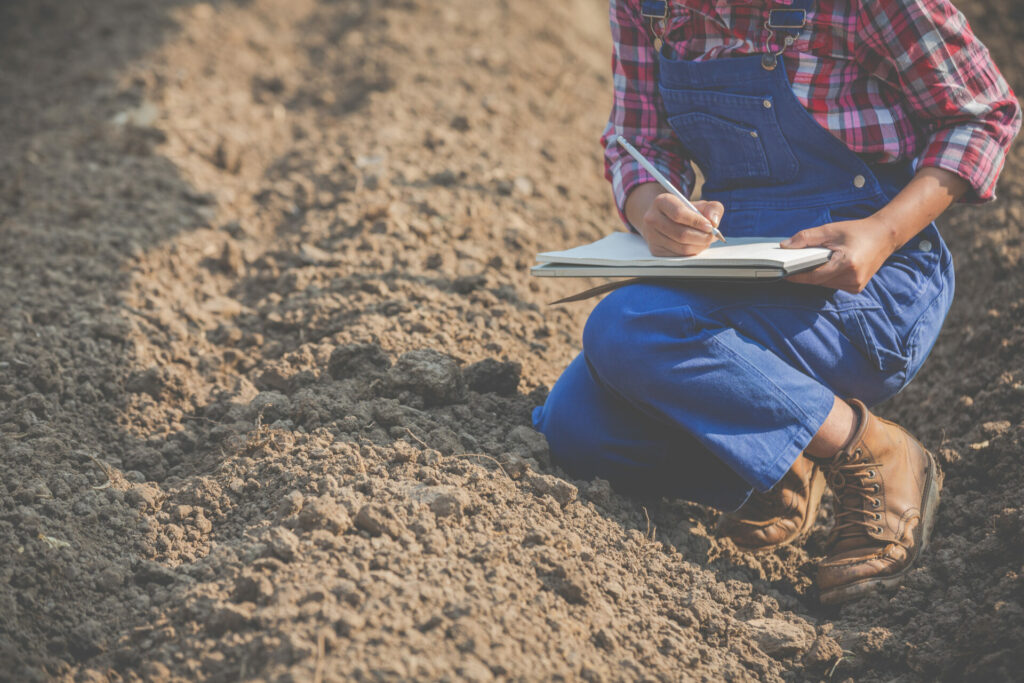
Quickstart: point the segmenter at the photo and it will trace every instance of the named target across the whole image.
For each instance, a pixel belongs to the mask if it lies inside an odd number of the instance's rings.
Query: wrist
[[[871,218],[871,222],[873,226],[873,238],[877,244],[886,248],[889,254],[893,253],[901,247],[905,240],[901,240],[901,233],[898,223],[892,219],[888,212],[883,209],[874,214]]]
[[[626,199],[623,212],[628,222],[637,232],[641,232],[644,217],[658,195],[664,192],[660,185],[654,182],[638,184],[631,190]]]

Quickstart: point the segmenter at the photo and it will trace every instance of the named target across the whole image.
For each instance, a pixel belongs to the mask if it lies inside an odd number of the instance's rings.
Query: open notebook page
[[[592,243],[562,251],[546,252],[537,255],[537,262],[583,265],[656,267],[661,266],[761,266],[787,268],[811,261],[824,262],[831,251],[823,248],[783,249],[778,245],[783,237],[750,237],[742,238],[728,237],[728,243],[714,242],[709,248],[697,255],[688,257],[652,257],[644,238],[632,233],[616,232]]]

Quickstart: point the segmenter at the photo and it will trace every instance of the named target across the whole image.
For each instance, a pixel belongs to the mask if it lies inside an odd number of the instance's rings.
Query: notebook
[[[546,252],[537,255],[538,264],[531,269],[532,275],[554,277],[656,277],[747,279],[776,279],[814,268],[828,261],[831,251],[825,248],[782,249],[779,244],[783,237],[729,237],[727,243],[716,242],[698,255],[687,257],[660,257],[652,256],[645,241],[638,234],[617,232],[592,243],[562,251]]]

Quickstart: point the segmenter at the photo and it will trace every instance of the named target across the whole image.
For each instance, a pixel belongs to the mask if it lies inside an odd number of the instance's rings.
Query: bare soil
[[[115,0],[99,3],[11,0],[0,8],[0,679],[17,681],[522,679],[647,680],[1014,680],[1024,665],[1024,270],[1024,148],[1015,148],[994,205],[951,210],[942,225],[958,261],[958,296],[934,355],[914,384],[880,411],[908,426],[938,453],[948,474],[934,545],[899,591],[834,610],[819,605],[810,577],[823,549],[827,519],[805,547],[752,556],[713,536],[714,512],[681,501],[640,502],[615,494],[604,481],[571,481],[551,465],[545,440],[529,428],[529,414],[576,352],[589,304],[547,307],[582,284],[529,280],[532,255],[603,235],[615,222],[597,142],[610,101],[606,7],[600,0],[429,3],[424,0],[243,0],[218,2]],[[961,4],[1012,84],[1024,88],[1024,11],[1015,0],[964,0]]]

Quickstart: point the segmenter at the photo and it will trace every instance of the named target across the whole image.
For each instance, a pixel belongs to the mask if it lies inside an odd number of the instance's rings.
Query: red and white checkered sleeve
[[[1014,94],[994,64],[987,49],[973,33],[964,16],[947,0],[894,0],[889,2],[863,1],[859,15],[865,30],[860,34],[879,54],[894,66],[915,119],[927,133],[927,141],[917,157],[920,166],[936,167],[956,173],[970,183],[972,190],[962,200],[969,203],[982,203],[994,199],[996,183],[1010,145],[1021,127],[1021,108]]]
[[[620,134],[629,141],[685,194],[690,194],[694,184],[693,170],[683,155],[676,137],[666,121],[666,116],[658,89],[656,61],[657,57],[648,29],[641,16],[639,0],[611,0],[610,13],[613,48],[612,65],[614,98],[610,117],[601,139],[605,152],[605,176],[611,182],[615,203],[626,226],[632,228],[624,214],[626,198],[637,185],[656,181],[614,141]]]

